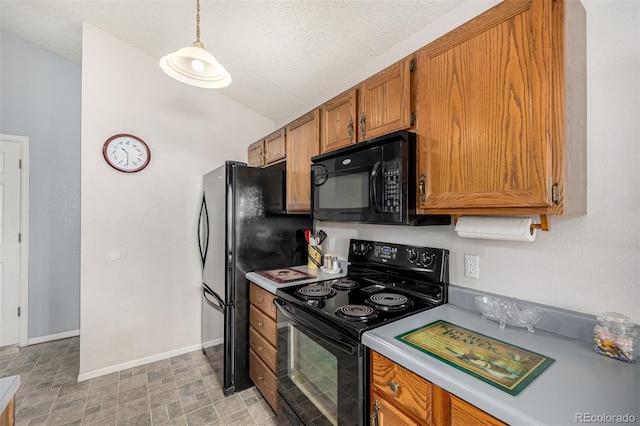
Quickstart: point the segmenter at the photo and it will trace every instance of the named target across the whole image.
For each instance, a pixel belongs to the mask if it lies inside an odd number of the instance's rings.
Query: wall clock
[[[146,167],[150,161],[151,153],[149,148],[143,140],[135,136],[128,134],[119,134],[111,137],[104,143],[103,150],[103,155],[107,163],[116,170],[127,173],[132,173],[140,171]]]

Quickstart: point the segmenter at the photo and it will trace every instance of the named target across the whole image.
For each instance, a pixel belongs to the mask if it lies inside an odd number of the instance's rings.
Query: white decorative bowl
[[[488,318],[499,322],[501,329],[508,325],[522,327],[526,327],[530,332],[534,332],[533,326],[539,321],[542,315],[542,309],[536,306],[513,300],[490,296],[477,296],[475,299],[477,307],[483,315],[483,319]]]

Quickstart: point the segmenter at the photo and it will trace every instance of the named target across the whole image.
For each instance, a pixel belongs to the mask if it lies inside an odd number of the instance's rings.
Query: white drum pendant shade
[[[203,47],[197,46],[197,42],[190,46],[182,48],[175,52],[162,57],[160,61],[160,68],[167,74],[173,78],[183,83],[203,88],[214,88],[212,89],[227,87],[231,82],[231,76],[221,64],[208,52]]]

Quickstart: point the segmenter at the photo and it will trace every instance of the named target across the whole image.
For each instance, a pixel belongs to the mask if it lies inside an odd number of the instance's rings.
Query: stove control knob
[[[354,254],[358,254],[359,252],[359,244],[354,242],[353,244],[352,242],[352,251]]]
[[[421,256],[421,260],[424,267],[428,267],[432,265],[435,259],[435,255],[434,254],[430,254],[427,252],[423,252]]]
[[[414,249],[407,249],[407,259],[412,263],[416,262],[418,260],[419,256],[418,252]]]
[[[365,255],[368,251],[369,250],[369,246],[365,243],[361,243],[360,245],[359,252],[361,255]]]

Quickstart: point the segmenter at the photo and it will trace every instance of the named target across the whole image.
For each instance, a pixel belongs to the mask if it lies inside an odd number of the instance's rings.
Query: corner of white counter
[[[15,395],[20,385],[20,378],[19,374],[18,375],[0,378],[0,413],[4,412],[4,411],[9,404],[11,400]]]

